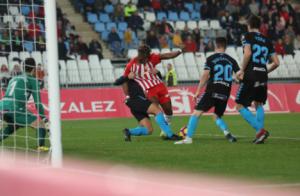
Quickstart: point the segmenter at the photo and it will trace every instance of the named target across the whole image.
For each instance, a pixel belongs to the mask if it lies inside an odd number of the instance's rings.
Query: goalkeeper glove
[[[49,124],[49,120],[46,118],[41,119],[43,120],[45,129],[48,130],[49,130],[50,126]]]

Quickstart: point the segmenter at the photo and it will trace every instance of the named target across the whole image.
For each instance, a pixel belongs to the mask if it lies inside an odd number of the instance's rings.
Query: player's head
[[[24,62],[24,68],[25,72],[30,74],[34,74],[36,69],[36,64],[34,59],[32,58],[26,58]]]
[[[215,41],[216,49],[221,50],[219,49],[224,50],[225,50],[227,46],[227,41],[225,37],[217,37]]]
[[[149,46],[145,44],[141,45],[140,45],[138,49],[138,55],[139,61],[143,61],[147,60],[151,52],[151,50]]]
[[[258,16],[254,15],[250,16],[247,22],[248,26],[249,31],[251,29],[259,29],[261,25],[261,20]]]

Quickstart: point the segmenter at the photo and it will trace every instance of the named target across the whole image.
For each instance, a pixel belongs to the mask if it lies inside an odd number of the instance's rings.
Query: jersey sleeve
[[[41,101],[40,91],[40,87],[38,81],[36,79],[32,79],[31,81],[30,79],[31,87],[31,92],[34,99],[35,105],[39,115],[42,119],[46,117],[45,115],[44,108]]]
[[[126,77],[128,76],[131,71],[131,68],[133,63],[133,59],[128,63],[127,64],[124,71],[123,76]]]
[[[251,45],[251,38],[250,34],[246,33],[248,34],[245,34],[242,38],[242,44],[244,48],[246,45]]]
[[[273,57],[271,56],[275,55],[275,52],[273,44],[270,42],[269,43],[268,49],[269,51],[269,57]]]
[[[161,61],[160,54],[152,53],[150,56],[149,60],[154,66],[160,63]]]
[[[212,70],[212,68],[213,66],[211,61],[209,57],[204,65],[204,70]]]

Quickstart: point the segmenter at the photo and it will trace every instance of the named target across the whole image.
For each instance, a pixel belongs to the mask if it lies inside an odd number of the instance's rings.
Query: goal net
[[[48,78],[53,81],[52,88],[58,88],[58,77],[54,77],[58,74],[49,69],[49,65],[56,67],[55,62],[57,62],[57,49],[51,50],[51,47],[57,47],[57,43],[53,43],[49,46],[49,34],[55,32],[51,38],[51,42],[57,40],[56,36],[56,22],[55,1],[41,0],[0,0],[0,68],[1,90],[0,113],[1,117],[0,134],[0,139],[1,157],[4,153],[14,158],[17,154],[24,155],[25,160],[33,157],[38,164],[50,164],[53,157],[53,139],[49,137],[54,133],[47,128],[51,125],[50,130],[53,126],[60,126],[59,115],[49,123],[49,115],[51,119],[51,113],[56,111],[52,107],[59,104],[57,100],[58,95],[53,95],[53,92],[59,92],[59,89],[51,90],[49,86]],[[47,51],[51,51],[53,59],[48,61],[49,55]],[[53,100],[48,100],[48,93],[52,93]],[[55,129],[59,129],[55,131],[60,131],[60,127]],[[52,15],[47,14],[52,12]]]

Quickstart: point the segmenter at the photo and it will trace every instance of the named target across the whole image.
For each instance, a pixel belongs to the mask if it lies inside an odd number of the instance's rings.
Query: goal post
[[[56,0],[45,0],[44,3],[45,16],[46,38],[47,55],[48,73],[48,85],[49,113],[50,127],[51,135],[50,133],[51,151],[51,165],[54,167],[62,167],[62,153],[61,130],[61,123],[60,100],[60,93],[59,76],[58,53],[57,42],[58,44],[57,33],[56,8]]]

